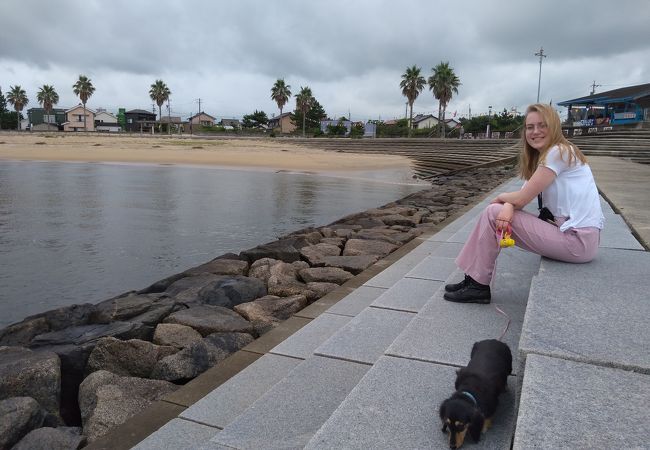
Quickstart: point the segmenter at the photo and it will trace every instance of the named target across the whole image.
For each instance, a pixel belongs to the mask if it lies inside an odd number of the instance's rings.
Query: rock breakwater
[[[221,255],[209,262],[168,277],[138,291],[131,291],[95,304],[72,305],[29,317],[0,331],[0,428],[13,430],[0,445],[0,449],[9,448],[25,439],[33,439],[35,431],[61,436],[51,442],[73,442],[78,448],[100,437],[135,414],[236,352],[298,311],[325,295],[414,238],[436,226],[460,209],[477,202],[487,192],[515,174],[512,167],[494,167],[471,170],[434,178],[431,187],[386,205],[348,216],[326,226],[305,228],[238,254]],[[8,413],[20,410],[21,414]]]

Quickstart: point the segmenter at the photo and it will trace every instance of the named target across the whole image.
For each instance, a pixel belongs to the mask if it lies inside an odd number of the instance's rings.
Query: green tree
[[[86,104],[87,100],[91,97],[95,90],[90,79],[84,75],[79,75],[78,81],[72,86],[74,94],[78,96],[83,104],[84,114],[84,131],[86,131]]]
[[[432,69],[433,73],[428,80],[429,87],[435,98],[439,100],[439,112],[438,116],[439,122],[440,137],[445,137],[445,116],[446,108],[454,93],[458,94],[458,88],[461,84],[452,67],[450,67],[448,62],[442,62]]]
[[[52,109],[59,101],[59,96],[53,86],[49,85],[43,85],[39,90],[37,94],[37,99],[44,109],[47,116],[49,116]],[[48,119],[48,123],[50,123]]]
[[[292,94],[290,90],[291,86],[285,83],[284,79],[277,79],[275,83],[271,89],[271,97],[277,104],[280,111],[280,121],[281,133],[283,133],[282,122],[282,115],[283,107],[285,106]]]
[[[12,104],[16,112],[17,118],[17,129],[20,130],[21,129],[20,118],[21,112],[23,108],[27,105],[29,101],[27,97],[26,92],[18,85],[14,86],[10,86],[10,90],[7,95],[7,101]]]
[[[152,100],[158,105],[159,111],[159,132],[163,131],[162,130],[162,115],[161,108],[164,102],[168,100],[171,94],[170,90],[165,83],[161,80],[156,80],[150,87],[149,95]]]
[[[302,115],[302,134],[305,138],[306,115],[312,107],[315,99],[314,98],[311,89],[308,87],[301,87],[300,92],[296,96],[296,108]]]
[[[263,111],[259,111],[255,110],[252,114],[245,115],[243,116],[242,125],[243,128],[259,128],[264,125],[268,124],[268,118],[267,114]]]
[[[311,133],[316,134],[320,134],[320,121],[326,117],[325,111],[321,104],[314,98],[309,109],[305,115],[300,110],[296,109],[291,116],[292,122],[296,124],[305,122],[304,128]]]
[[[1,87],[0,90],[0,114],[7,112],[7,109],[6,100],[2,92]]]
[[[402,89],[402,93],[407,99],[410,108],[409,131],[409,137],[411,136],[413,112],[413,104],[416,99],[426,84],[426,82],[423,76],[421,76],[421,69],[414,65],[411,67],[407,67],[406,72],[401,76],[402,80],[400,83],[400,88]]]

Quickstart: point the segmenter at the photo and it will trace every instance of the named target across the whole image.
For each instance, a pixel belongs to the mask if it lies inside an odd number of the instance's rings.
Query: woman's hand
[[[501,194],[500,194],[491,201],[492,204],[497,203],[502,204],[505,202],[500,198]]]
[[[512,221],[514,213],[514,208],[512,204],[508,203],[504,203],[495,221],[497,231],[506,230]]]

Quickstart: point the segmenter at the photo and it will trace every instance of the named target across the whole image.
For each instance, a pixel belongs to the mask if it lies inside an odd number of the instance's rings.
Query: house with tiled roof
[[[66,122],[63,123],[63,130],[71,132],[84,131],[95,131],[95,127],[94,120],[96,112],[88,107],[84,108],[82,104],[78,104],[78,105],[65,111],[66,117]]]
[[[273,130],[280,132],[281,129],[283,133],[291,133],[295,131],[297,127],[291,119],[291,112],[286,112],[279,115],[271,118],[268,123],[268,127]]]

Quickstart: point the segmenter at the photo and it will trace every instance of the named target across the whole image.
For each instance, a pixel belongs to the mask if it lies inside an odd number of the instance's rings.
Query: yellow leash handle
[[[505,248],[514,246],[515,244],[515,240],[511,237],[512,231],[510,225],[508,225],[505,231],[502,228],[501,233],[501,237],[499,243],[501,248]]]

